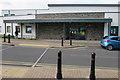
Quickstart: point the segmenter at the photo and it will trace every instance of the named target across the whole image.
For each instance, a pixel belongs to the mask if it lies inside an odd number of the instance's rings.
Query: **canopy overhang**
[[[4,20],[4,23],[40,23],[51,22],[49,23],[54,22],[112,22],[112,18],[72,18],[70,19],[62,18],[60,19],[22,19],[16,20],[18,19],[14,20]]]

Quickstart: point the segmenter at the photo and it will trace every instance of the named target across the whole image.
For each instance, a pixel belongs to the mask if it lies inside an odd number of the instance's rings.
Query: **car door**
[[[112,37],[110,43],[111,44],[114,46],[112,47],[116,49],[119,48],[119,44],[120,40],[119,42],[118,37]]]
[[[120,50],[120,36],[118,39],[118,47]]]

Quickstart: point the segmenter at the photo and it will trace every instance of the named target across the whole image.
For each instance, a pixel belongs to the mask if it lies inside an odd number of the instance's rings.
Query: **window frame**
[[[7,33],[10,33],[11,31],[11,26],[8,26],[7,27]],[[8,28],[9,27],[9,30]]]
[[[19,34],[21,32],[20,27],[21,26],[15,26],[15,30],[17,30]],[[19,29],[20,30],[18,30],[18,29]]]
[[[32,33],[32,27],[33,26],[26,26],[26,33]],[[31,30],[27,30],[30,28]]]
[[[4,16],[10,16],[8,14],[4,14]]]
[[[119,28],[118,26],[111,26],[110,35],[111,36],[118,36]]]

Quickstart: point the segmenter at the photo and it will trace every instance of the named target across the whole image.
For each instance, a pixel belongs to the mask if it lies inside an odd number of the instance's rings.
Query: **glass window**
[[[10,33],[10,26],[7,26],[7,32]]]
[[[4,14],[4,16],[8,16],[8,14]]]
[[[11,14],[11,16],[15,16],[15,14]]]
[[[104,36],[106,37],[103,37],[103,39],[108,39],[108,36]]]
[[[32,33],[32,27],[30,26],[26,26],[26,33]]]
[[[111,40],[118,40],[118,37],[113,37],[115,38],[111,38]]]
[[[118,39],[120,42],[120,37]]]
[[[20,32],[20,26],[16,26],[16,32],[17,30],[19,34]]]
[[[118,26],[111,26],[111,28],[110,32],[111,30],[110,35],[113,36],[118,36]]]

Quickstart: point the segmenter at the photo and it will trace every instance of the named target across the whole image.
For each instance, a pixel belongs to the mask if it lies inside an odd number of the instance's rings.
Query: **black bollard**
[[[70,37],[70,46],[72,46],[72,39]]]
[[[70,30],[70,46],[72,46],[72,32]]]
[[[91,80],[96,80],[95,73],[95,55],[97,54],[93,53],[92,52],[91,59],[91,70],[89,78]]]
[[[6,35],[4,33],[4,42],[6,42]]]
[[[61,38],[62,42],[61,40],[61,46],[65,46],[63,44],[63,37]]]
[[[8,43],[10,43],[10,33],[8,36]]]
[[[58,57],[57,70],[57,79],[62,79],[62,58],[61,60],[62,52],[60,50],[58,53]]]

